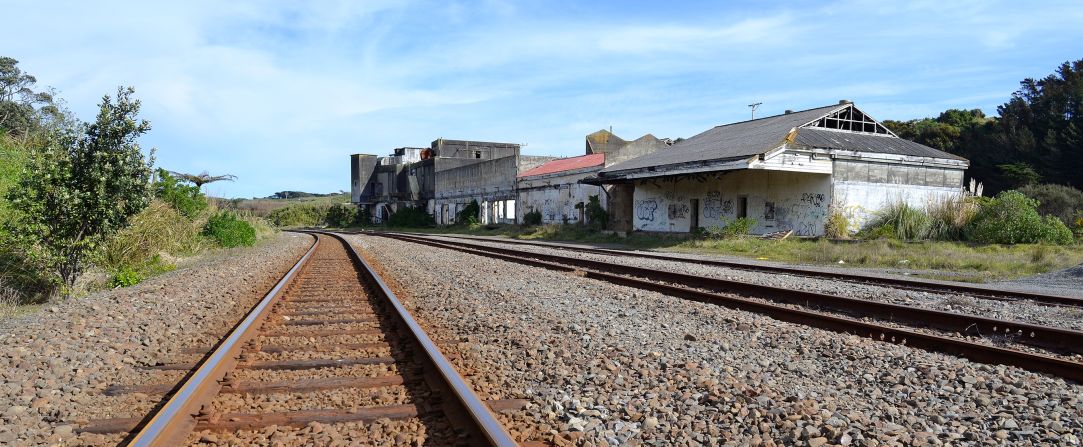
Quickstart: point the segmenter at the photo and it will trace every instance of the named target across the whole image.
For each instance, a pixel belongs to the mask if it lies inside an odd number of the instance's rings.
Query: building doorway
[[[738,197],[738,201],[736,213],[737,218],[743,218],[747,217],[748,200],[747,196]]]
[[[699,226],[699,200],[694,198],[690,200],[690,215],[689,232],[694,232]]]

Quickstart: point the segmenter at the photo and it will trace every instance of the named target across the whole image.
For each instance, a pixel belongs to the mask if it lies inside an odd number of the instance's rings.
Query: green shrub
[[[208,201],[197,186],[184,184],[174,177],[167,171],[159,168],[157,174],[158,178],[152,186],[154,196],[169,204],[187,218],[192,219],[196,217],[208,207]]]
[[[911,206],[905,202],[900,200],[890,203],[878,212],[875,218],[868,223],[867,227],[876,228],[886,226],[891,227],[893,236],[905,240],[916,240],[925,238],[929,223],[928,215],[923,210]]]
[[[1043,220],[1037,212],[1038,202],[1027,197],[1019,191],[1011,190],[1002,192],[981,208],[967,229],[967,237],[976,242],[1002,244],[1035,243],[1043,242],[1059,244],[1069,243],[1071,238],[1065,239],[1063,235],[1072,233],[1060,221],[1060,226],[1053,222],[1060,220],[1048,217]]]
[[[542,215],[540,211],[536,210],[532,210],[524,214],[523,221],[524,225],[540,225],[542,222]]]
[[[329,208],[329,206],[302,204],[293,204],[271,211],[268,215],[268,219],[277,227],[317,226],[323,223],[326,219]]]
[[[1037,211],[1041,215],[1052,215],[1058,218],[1067,225],[1073,225],[1077,213],[1083,212],[1083,191],[1069,186],[1051,184],[1027,185],[1019,189],[1018,191],[1030,198],[1038,201]]]
[[[135,285],[143,281],[144,276],[131,267],[125,266],[114,273],[109,282],[111,288],[127,287]]]
[[[585,206],[585,212],[589,225],[593,229],[597,230],[606,229],[608,222],[608,213],[605,208],[601,206],[599,195],[590,195]]]
[[[468,205],[459,211],[456,215],[456,223],[467,225],[477,224],[480,214],[480,206],[476,200],[472,200]]]
[[[325,221],[329,226],[343,228],[357,225],[359,216],[357,207],[352,205],[342,204],[334,204],[327,210]]]
[[[229,248],[240,246],[250,246],[255,244],[256,240],[256,233],[254,228],[249,224],[231,212],[219,212],[210,218],[204,227],[203,234],[216,241],[220,246]]]
[[[735,219],[721,226],[713,225],[705,229],[706,237],[713,239],[730,239],[749,234],[752,229],[756,225],[757,221],[751,218],[745,217]]]
[[[846,239],[850,237],[849,226],[849,221],[845,215],[833,206],[825,222],[824,228],[825,236],[832,239]]]
[[[895,233],[895,229],[892,225],[888,225],[873,226],[867,226],[858,233],[858,235],[861,239],[868,240],[886,239],[891,240],[897,239],[897,235]]]
[[[425,212],[424,209],[404,207],[392,214],[387,220],[388,226],[404,228],[414,228],[435,226],[435,222],[432,216]]]

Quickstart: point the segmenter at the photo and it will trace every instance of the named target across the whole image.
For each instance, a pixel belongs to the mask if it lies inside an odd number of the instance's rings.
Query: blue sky
[[[980,108],[992,115],[1026,77],[1044,77],[1065,61],[1083,58],[1083,6],[1078,2],[911,1],[895,3],[882,1],[746,2],[456,2],[452,1],[70,2],[0,0],[8,19],[0,30],[1,54],[19,59],[21,68],[39,78],[39,85],[55,87],[80,119],[92,119],[97,101],[120,85],[134,86],[154,129],[141,140],[144,147],[157,147],[157,165],[177,171],[237,174],[237,182],[210,184],[210,193],[228,197],[265,196],[280,190],[327,192],[349,189],[349,153],[383,154],[400,146],[425,146],[438,137],[524,143],[527,155],[582,155],[584,134],[611,126],[619,136],[688,137],[716,125],[747,119],[749,102],[763,102],[758,117],[830,104],[845,97],[879,120],[934,116],[946,108]]]

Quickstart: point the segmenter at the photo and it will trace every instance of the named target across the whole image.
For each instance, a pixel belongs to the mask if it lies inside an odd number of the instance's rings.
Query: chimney
[[[790,109],[786,109],[784,112],[784,114],[790,114],[794,113],[794,111]]]
[[[840,105],[845,104],[852,104],[852,101],[851,101],[847,99],[838,100]]]

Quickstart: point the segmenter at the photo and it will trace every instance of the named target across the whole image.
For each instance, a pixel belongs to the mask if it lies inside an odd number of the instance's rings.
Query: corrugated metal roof
[[[603,172],[611,172],[719,159],[727,159],[757,155],[779,146],[790,130],[837,110],[849,106],[849,104],[837,104],[829,106],[753,120],[718,126],[663,149],[647,155],[616,164],[607,168]]]
[[[897,137],[838,131],[814,128],[800,128],[794,141],[799,144],[820,148],[891,154],[909,156],[964,160],[964,158],[918,143]]]
[[[553,160],[521,173],[516,177],[520,177],[534,176],[566,171],[604,165],[605,157],[604,153],[587,155]]]
[[[664,149],[610,166],[602,171],[602,175],[621,172],[668,166],[695,164],[715,160],[728,160],[759,155],[780,146],[791,130],[852,105],[848,102],[753,120],[718,126]],[[812,128],[800,128],[793,142],[811,147],[958,160],[967,159],[891,135],[873,134]]]

